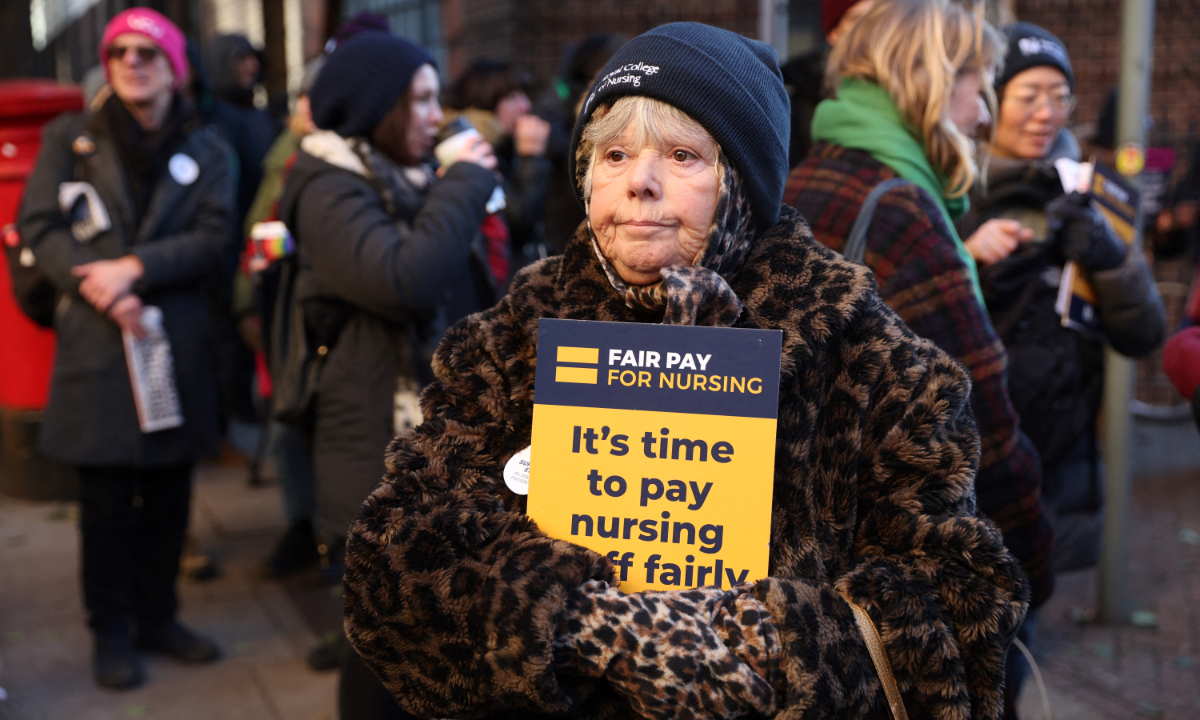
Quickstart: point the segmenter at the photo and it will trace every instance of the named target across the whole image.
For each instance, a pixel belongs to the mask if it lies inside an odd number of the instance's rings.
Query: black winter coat
[[[72,113],[46,126],[41,153],[27,185],[17,227],[34,254],[39,267],[63,295],[54,314],[58,343],[48,406],[44,415],[39,446],[48,455],[73,464],[159,466],[190,463],[215,452],[219,426],[217,398],[211,355],[210,286],[217,281],[234,232],[234,205],[230,150],[222,140],[204,131],[190,131],[170,154],[190,156],[200,169],[197,178],[183,185],[163,166],[141,222],[137,225],[131,183],[114,143],[99,122]],[[146,273],[135,289],[145,304],[162,308],[166,333],[171,341],[177,385],[185,423],[179,428],[144,434],[138,424],[120,329],[78,295],[79,279],[71,276],[71,268],[94,260],[116,259],[131,253],[140,258]],[[57,203],[60,183],[84,180],[95,186],[108,211],[113,228],[85,245],[76,240]]]
[[[384,450],[394,435],[394,397],[400,377],[415,379],[418,385],[429,379],[429,360],[420,358],[423,346],[436,346],[442,328],[454,320],[492,305],[497,297],[476,254],[475,239],[496,181],[493,173],[470,163],[457,163],[424,194],[408,183],[399,183],[394,194],[395,216],[390,215],[376,186],[363,175],[322,160],[302,149],[286,181],[279,212],[297,240],[300,270],[295,291],[305,306],[306,322],[319,313],[340,318],[333,329],[310,326],[310,331],[325,335],[331,346],[318,384],[314,460],[318,497],[318,523],[323,531],[344,536],[363,501],[384,475]]]
[[[1036,447],[1045,467],[1053,467],[1074,452],[1082,438],[1092,435],[1101,402],[1103,379],[1103,338],[1086,336],[1075,330],[1063,327],[1054,307],[1059,289],[1060,272],[1065,260],[1054,237],[1048,237],[1045,205],[1065,192],[1053,163],[995,159],[990,163],[986,196],[975,190],[971,196],[971,212],[957,223],[964,239],[990,218],[1015,219],[1034,231],[1034,239],[1000,262],[981,268],[980,277],[991,320],[1009,355],[1009,389],[1023,429]],[[1098,301],[1096,309],[1105,338],[1120,353],[1131,357],[1146,354],[1162,343],[1165,331],[1165,312],[1152,275],[1141,251],[1129,251],[1123,264],[1111,270],[1089,273]]]

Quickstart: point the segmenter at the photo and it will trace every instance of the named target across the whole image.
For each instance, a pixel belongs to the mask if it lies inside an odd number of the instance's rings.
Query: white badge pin
[[[527,495],[528,493],[531,445],[512,456],[506,464],[504,471],[504,480],[509,489],[520,495]]]
[[[200,169],[196,161],[188,155],[179,153],[172,156],[169,161],[168,168],[171,175],[175,181],[184,186],[192,184],[198,177]]]

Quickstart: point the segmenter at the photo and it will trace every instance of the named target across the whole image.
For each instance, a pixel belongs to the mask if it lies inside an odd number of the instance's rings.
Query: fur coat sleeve
[[[857,479],[855,495],[835,497],[829,504],[808,495],[841,485],[836,481],[820,481],[809,487],[776,487],[776,508],[782,495],[801,495],[785,505],[840,508],[851,518],[853,536],[844,566],[813,573],[804,557],[772,562],[772,576],[756,583],[756,596],[771,611],[781,635],[788,691],[781,719],[891,718],[878,676],[842,591],[868,611],[884,642],[910,718],[1000,718],[1005,651],[1023,616],[1028,597],[1027,583],[994,524],[978,515],[973,488],[980,447],[969,403],[971,384],[963,368],[928,341],[904,342],[911,334],[893,314],[880,311],[870,323],[884,326],[857,329],[885,351],[873,357],[880,365],[859,361],[840,368],[830,384],[847,387],[858,378],[862,416],[824,419],[822,425],[845,428],[844,434],[817,432],[817,453],[780,447],[776,462],[790,465],[822,458],[824,467],[811,473],[818,479],[840,472]],[[772,541],[807,521],[781,518],[776,510]],[[838,532],[839,518],[816,521]],[[834,413],[849,409],[830,403]]]
[[[502,479],[503,462],[531,442],[533,367],[521,367],[535,339],[516,325],[507,300],[448,332],[434,359],[435,381],[421,397],[425,423],[391,443],[387,453],[387,481],[370,496],[349,536],[345,574],[346,631],[356,648],[406,710],[423,716],[481,717],[512,712],[514,717],[564,712],[578,706],[589,691],[554,676],[553,641],[569,592],[590,579],[613,579],[606,559],[591,550],[545,536],[524,513],[524,499],[507,490]],[[526,387],[513,387],[509,378],[525,378]]]

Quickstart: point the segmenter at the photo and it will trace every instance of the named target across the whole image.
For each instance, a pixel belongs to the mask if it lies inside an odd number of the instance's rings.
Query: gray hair
[[[702,146],[710,145],[720,151],[719,146],[706,129],[680,109],[661,101],[644,96],[628,96],[617,99],[610,107],[602,106],[596,110],[582,134],[576,156],[578,162],[586,159],[586,172],[582,181],[582,194],[585,199],[591,198],[593,171],[599,150],[619,137],[628,130],[633,131],[630,150],[636,152],[647,146],[664,146],[681,141]],[[723,164],[716,161],[718,179],[723,180]]]

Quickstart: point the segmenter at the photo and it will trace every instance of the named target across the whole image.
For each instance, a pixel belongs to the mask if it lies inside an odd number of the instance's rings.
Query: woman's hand
[[[1019,245],[1032,239],[1034,231],[1022,226],[1017,220],[993,219],[985,222],[965,241],[965,246],[975,260],[984,265],[996,263],[1008,257]]]
[[[455,162],[467,162],[475,164],[489,170],[495,170],[497,166],[497,160],[495,156],[493,147],[484,138],[480,137],[466,143],[456,156]]]
[[[100,260],[73,267],[71,271],[74,276],[82,279],[79,288],[80,295],[97,309],[101,313],[107,313],[117,300],[130,293],[134,283],[144,275],[144,268],[140,259],[132,254],[115,260]]]
[[[141,323],[141,317],[143,309],[143,303],[137,295],[127,294],[117,299],[107,313],[110,320],[122,330],[131,332],[136,339],[143,339],[146,333]]]
[[[782,696],[756,669],[756,665],[771,673],[768,646],[778,648],[778,632],[761,633],[740,627],[747,608],[738,608],[737,598],[746,593],[748,585],[729,591],[713,588],[664,592],[645,592],[626,595],[602,582],[590,581],[569,599],[565,618],[556,641],[560,663],[566,671],[594,677],[603,676],[641,717],[657,720],[703,718],[736,718],[754,712],[773,715]],[[752,618],[757,622],[762,616],[755,611]],[[763,643],[757,636],[775,638]]]
[[[1068,259],[1091,271],[1103,271],[1113,269],[1122,264],[1127,254],[1127,247],[1100,213],[1091,206],[1089,196],[1079,193],[1072,193],[1056,198],[1046,206],[1049,233],[1055,238],[1063,255]]]
[[[551,127],[548,122],[533,114],[527,114],[520,117],[517,122],[514,134],[515,146],[518,155],[538,157],[545,154]]]

